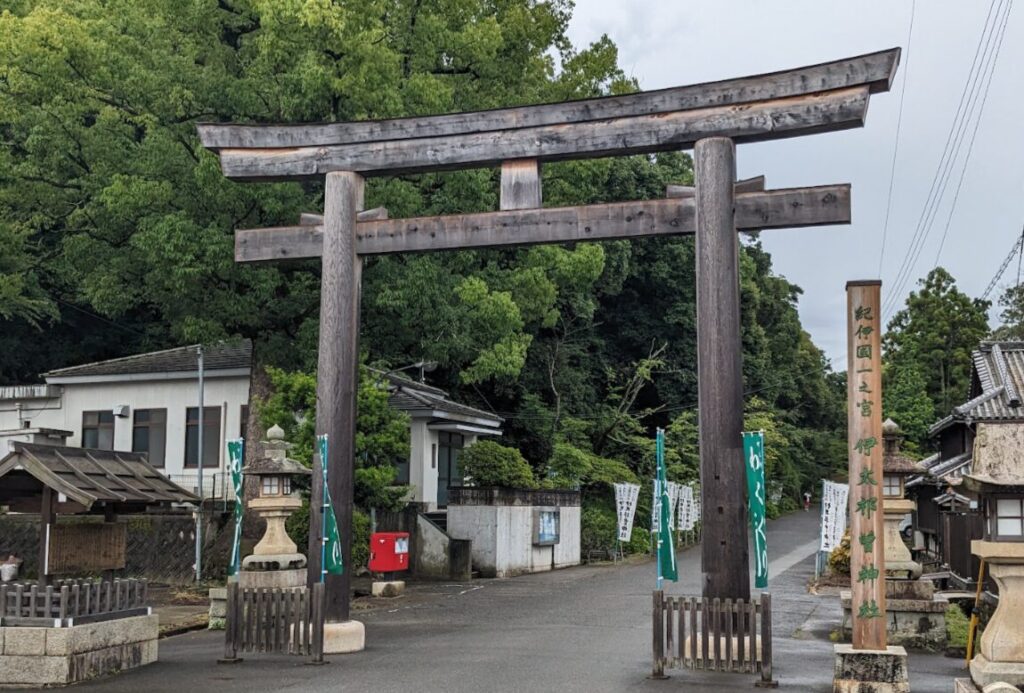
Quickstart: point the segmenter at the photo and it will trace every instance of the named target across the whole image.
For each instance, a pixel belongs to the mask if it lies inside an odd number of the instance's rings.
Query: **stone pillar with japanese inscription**
[[[909,691],[905,649],[887,646],[886,596],[884,554],[882,421],[880,280],[847,282],[848,371],[847,382],[850,535],[851,539],[851,587],[852,645],[837,645],[834,678],[834,691]]]

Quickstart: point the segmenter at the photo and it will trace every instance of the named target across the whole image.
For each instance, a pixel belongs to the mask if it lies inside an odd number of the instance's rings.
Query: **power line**
[[[898,305],[899,297],[906,283],[911,277],[917,261],[926,242],[946,189],[951,171],[963,142],[963,138],[977,102],[980,86],[985,80],[983,75],[995,65],[990,48],[1003,14],[1004,0],[991,0],[989,10],[979,38],[968,76],[961,93],[960,100],[926,199],[912,238],[893,284],[895,289],[889,293],[883,313],[891,313],[893,308]],[[1011,0],[1005,5],[1007,14],[1013,5]]]
[[[916,5],[916,0],[912,0],[911,11],[906,46],[906,63],[904,68],[895,137],[894,142],[886,207],[879,261],[878,277],[881,277],[883,268],[886,241],[894,190],[895,172],[900,138],[906,88],[909,77],[910,53]]]
[[[963,165],[943,232],[933,267],[933,269],[938,266],[941,255],[951,222],[955,212],[959,196],[970,160],[975,140],[981,123],[991,84],[995,71],[995,63],[998,58],[1008,22],[1010,8],[1013,4],[1011,0],[1004,15],[993,54],[991,65],[983,91],[977,118],[972,131]]]
[[[1014,256],[1024,252],[1024,227],[1022,227],[1021,234],[1016,240],[1013,246],[981,296],[981,300],[986,300],[995,287],[1012,260]],[[1020,280],[1020,260],[1018,263],[1018,285]]]

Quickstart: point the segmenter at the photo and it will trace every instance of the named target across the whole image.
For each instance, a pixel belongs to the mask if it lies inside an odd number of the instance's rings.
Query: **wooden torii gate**
[[[702,489],[704,597],[750,598],[744,466],[740,447],[743,409],[737,231],[850,223],[850,187],[846,184],[765,191],[756,179],[735,191],[735,143],[764,141],[863,126],[870,94],[889,90],[899,61],[899,48],[788,71],[634,94],[488,111],[376,121],[294,125],[199,124],[202,144],[218,153],[224,175],[235,180],[325,179],[324,215],[304,215],[298,226],[236,231],[236,262],[259,262],[321,257],[322,265],[316,432],[330,435],[330,490],[343,534],[343,558],[349,567],[355,434],[361,258],[368,255],[598,240],[696,233],[700,453]],[[670,190],[666,199],[557,208],[541,208],[541,162],[695,149],[695,190]],[[501,165],[501,212],[388,220],[386,210],[363,211],[363,177],[493,166]],[[349,620],[350,570],[327,576],[327,621]],[[320,473],[315,473],[310,527],[319,527]],[[318,538],[310,536],[310,576],[319,572]]]

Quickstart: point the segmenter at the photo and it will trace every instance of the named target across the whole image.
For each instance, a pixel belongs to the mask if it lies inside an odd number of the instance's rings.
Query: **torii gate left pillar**
[[[328,435],[329,455],[345,462],[329,466],[328,485],[338,524],[348,533],[352,527],[354,476],[355,435],[359,356],[358,352],[361,264],[356,248],[356,216],[363,206],[364,180],[359,174],[351,172],[331,172],[326,174],[324,209],[317,390],[316,432]],[[363,649],[365,638],[362,624],[349,619],[352,565],[350,540],[341,542],[344,570],[340,575],[326,574],[325,607],[325,651],[336,653]],[[321,517],[320,512],[310,512],[309,557],[320,569],[321,536],[317,522]],[[310,508],[321,508],[320,484],[314,483]],[[314,469],[314,479],[321,479],[319,454]]]

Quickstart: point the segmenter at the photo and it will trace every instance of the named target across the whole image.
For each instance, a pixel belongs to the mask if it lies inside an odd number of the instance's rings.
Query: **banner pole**
[[[328,539],[327,534],[327,512],[328,484],[327,456],[322,453],[326,452],[328,445],[326,435],[323,435],[323,442],[320,446],[323,491],[321,495],[321,521],[322,519],[321,535],[320,583],[325,582],[326,571],[326,547]]]

